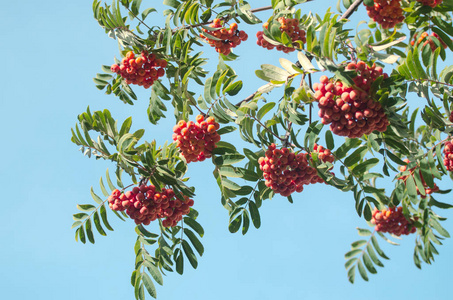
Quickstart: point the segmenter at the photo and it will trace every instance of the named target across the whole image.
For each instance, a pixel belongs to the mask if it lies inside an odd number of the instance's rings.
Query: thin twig
[[[210,24],[212,23],[212,21],[208,21],[206,22],[200,23],[192,25],[188,25],[181,27],[184,29],[196,28],[197,27]],[[254,9],[251,9],[250,12],[253,13],[262,11],[271,10],[272,8],[272,6],[267,6],[258,8]],[[222,17],[221,20],[226,21],[227,21],[238,16],[237,12],[234,16],[230,16]],[[174,31],[178,30],[177,28],[172,31]],[[312,1],[314,0],[310,0],[308,1]]]
[[[434,80],[430,79],[410,79],[412,80],[408,80],[406,81],[415,82],[427,82],[439,84],[451,87],[453,87],[453,84],[451,84],[447,83]]]
[[[123,7],[125,7],[134,17],[135,18],[142,24],[150,30],[152,29],[142,20],[131,11],[128,6],[123,5]]]

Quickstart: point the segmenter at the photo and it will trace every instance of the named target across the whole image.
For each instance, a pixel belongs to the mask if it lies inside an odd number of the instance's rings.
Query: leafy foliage
[[[247,234],[252,223],[255,228],[261,227],[260,207],[276,195],[260,168],[260,157],[264,157],[270,143],[289,149],[297,155],[304,153],[323,182],[353,196],[356,213],[368,222],[372,220],[372,210],[400,206],[405,217],[414,219],[417,232],[413,257],[415,265],[421,269],[421,262],[432,263],[444,238],[450,237],[435,209],[450,209],[453,205],[434,199],[452,191],[439,189],[435,183],[451,175],[443,164],[442,147],[450,140],[453,129],[452,100],[453,66],[446,65],[448,52],[453,50],[452,7],[449,1],[432,8],[415,1],[401,1],[405,20],[391,29],[385,29],[372,20],[351,24],[349,18],[363,1],[339,0],[336,6],[339,15],[329,8],[322,16],[300,9],[307,0],[272,0],[271,6],[254,9],[245,1],[180,0],[164,0],[164,24],[151,24],[148,15],[159,12],[154,7],[142,8],[142,0],[118,0],[109,5],[94,0],[93,9],[94,17],[109,36],[119,42],[121,60],[127,59],[128,51],[151,53],[166,61],[165,78],[155,82],[151,89],[147,114],[151,125],[158,125],[159,120],[168,116],[169,106],[173,107],[174,122],[189,121],[195,112],[212,117],[222,125],[218,130],[223,140],[217,143],[212,156],[213,174],[221,193],[221,203],[229,214],[229,232]],[[123,191],[130,186],[151,183],[158,189],[170,187],[179,198],[195,196],[195,189],[186,185],[188,164],[180,154],[176,143],[157,145],[155,141],[142,141],[144,128],[131,132],[132,118],[127,118],[120,126],[107,109],[91,113],[89,108],[79,116],[70,138],[86,156],[113,161],[116,169],[116,186],[112,183],[108,170],[106,174],[107,189],[102,178],[98,184],[105,199],[116,189]],[[193,209],[175,227],[164,227],[159,218],[159,233],[150,232],[141,224],[136,227],[137,240],[135,246],[136,263],[131,279],[136,299],[145,299],[145,292],[156,298],[155,283],[162,285],[165,272],[183,273],[185,262],[197,269],[198,259],[205,251],[200,239],[204,234],[203,228],[196,220],[198,212]],[[338,138],[315,115],[317,98],[314,77],[319,72],[334,84],[339,82],[360,92],[358,74],[348,66],[352,62],[355,67],[358,61],[364,61],[373,69],[386,66],[391,72],[372,81],[368,95],[372,104],[381,106],[390,123],[384,132],[375,131],[357,138]],[[236,99],[245,83],[233,69],[238,54],[219,55],[217,67],[210,73],[202,67],[209,62],[201,50],[205,42],[200,36],[203,28],[210,31],[223,29],[208,27],[214,19],[260,26],[265,42],[275,46],[293,47],[297,52],[292,59],[280,58],[280,67],[265,63],[253,73],[265,83],[248,97],[241,100]],[[382,232],[358,229],[361,239],[351,244],[351,250],[345,254],[348,278],[353,284],[357,270],[365,281],[383,265],[381,259],[389,259],[379,246],[377,236],[394,245]],[[112,229],[107,219],[106,201],[92,190],[91,195],[95,203],[77,205],[79,212],[73,215],[76,240],[95,243],[93,227],[101,235]],[[102,71],[93,79],[97,88],[115,96],[128,105],[139,100],[131,85],[119,75],[114,75],[109,66],[103,64]],[[299,28],[306,33],[306,40],[293,43],[287,32],[282,32],[276,22],[280,18],[297,19]],[[323,142],[334,158],[334,162],[324,161],[314,147]],[[248,146],[241,149],[223,139],[228,135],[240,137]],[[431,44],[406,43],[406,39],[418,41],[426,31],[432,31]],[[407,100],[409,94],[418,96],[425,104],[419,107]],[[382,180],[394,181],[394,190],[388,191],[381,187]],[[267,28],[255,14],[268,10]],[[131,184],[125,188],[120,177],[125,172],[130,178]],[[213,42],[228,43],[203,32]],[[127,214],[113,211],[121,220],[127,218]],[[343,95],[331,95],[338,101],[343,101]],[[361,104],[352,102],[345,110]],[[369,6],[374,2],[368,0],[363,3]],[[295,201],[290,194],[288,202]]]

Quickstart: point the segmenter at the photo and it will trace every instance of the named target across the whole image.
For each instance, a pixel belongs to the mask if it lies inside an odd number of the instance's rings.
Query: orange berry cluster
[[[382,68],[374,65],[370,67],[364,62],[361,61],[356,64],[350,62],[345,70],[355,70],[358,74],[353,78],[356,88],[352,86],[345,86],[341,81],[333,82],[326,75],[321,76],[320,82],[313,85],[315,92],[314,96],[317,101],[320,109],[318,113],[323,124],[331,124],[330,128],[332,132],[340,136],[346,136],[352,138],[360,137],[375,130],[383,132],[387,129],[389,122],[385,113],[379,102],[373,100],[370,94],[370,89],[373,81],[382,75],[386,78],[389,76],[383,72]]]
[[[173,128],[173,140],[176,141],[176,145],[180,148],[181,153],[186,159],[187,163],[201,161],[212,156],[212,152],[216,147],[216,143],[220,141],[220,135],[216,132],[219,128],[219,124],[215,121],[214,117],[208,117],[205,121],[203,115],[198,115],[196,118],[196,122],[191,121],[187,122],[183,120],[179,121]]]
[[[301,41],[306,44],[306,32],[299,27],[299,19],[288,19],[283,17],[279,17],[277,21],[281,24],[280,29],[281,32],[286,32],[294,43],[297,41]],[[269,50],[276,48],[280,51],[287,53],[292,52],[297,49],[293,47],[288,47],[281,45],[276,46],[268,42],[263,38],[264,32],[259,30],[256,35],[258,40],[257,39],[257,44]],[[268,29],[269,23],[267,22],[263,24],[263,28]]]
[[[451,141],[447,141],[444,146],[443,152],[445,156],[443,162],[445,166],[448,171],[453,171],[453,140],[449,140]]]
[[[423,185],[425,189],[425,195],[422,195],[420,192],[418,187],[416,185],[417,194],[424,198],[428,195],[439,190],[439,188],[435,183],[433,188],[428,187],[422,175],[421,171],[419,171],[420,177]],[[399,179],[403,180],[406,184],[406,181],[409,176],[414,176],[412,175],[407,175],[399,177]],[[407,170],[407,166],[403,165],[405,166],[400,166],[399,169],[402,173],[403,172]],[[414,167],[409,170],[412,174],[415,170],[415,167]],[[407,163],[409,163],[411,162],[407,159],[402,160]]]
[[[263,176],[265,180],[265,185],[271,188],[274,192],[284,196],[289,196],[295,192],[303,192],[303,185],[325,182],[317,175],[317,170],[309,165],[309,162],[307,153],[300,153],[296,154],[287,148],[277,149],[275,144],[271,144],[265,153],[265,157],[260,157],[258,161],[260,168],[263,172]],[[330,161],[330,156],[325,154],[324,158],[326,161]],[[320,147],[318,149],[319,153],[321,153]]]
[[[430,34],[432,35],[430,36],[427,32],[423,32],[420,36],[417,41],[417,45],[418,45],[426,38],[428,39],[423,43],[422,47],[424,48],[428,43],[433,53],[437,48],[437,46],[434,41],[431,37],[431,36],[436,38],[437,38],[445,50],[447,48],[447,44],[440,38],[438,34],[434,32]],[[411,40],[411,45],[414,46],[415,45],[416,37],[415,35],[412,41]]]
[[[214,19],[214,21],[209,26],[213,28],[221,28],[214,31],[210,31],[204,28],[201,30],[204,32],[220,40],[214,40],[207,37],[201,33],[200,37],[204,39],[213,47],[215,47],[216,52],[226,55],[231,54],[231,49],[239,45],[242,41],[246,41],[248,38],[248,36],[243,30],[239,31],[236,23],[231,24],[230,29],[222,28],[222,20],[218,19]]]
[[[315,143],[314,145],[313,152],[317,153],[318,157],[318,159],[324,162],[328,162],[333,163],[334,161],[334,157],[329,149],[327,149],[320,145],[318,145]]]
[[[109,206],[112,210],[119,211],[125,211],[134,220],[136,224],[140,224],[149,225],[151,221],[166,218],[162,221],[163,227],[174,227],[181,220],[183,215],[187,215],[190,211],[190,207],[194,205],[194,201],[185,196],[183,200],[176,198],[175,194],[173,190],[164,188],[159,191],[152,185],[142,185],[139,187],[135,187],[130,191],[123,193],[116,188],[108,198]]]
[[[401,7],[401,0],[374,0],[374,6],[369,6],[365,5],[368,13],[369,17],[373,19],[374,21],[382,26],[382,28],[391,28],[395,27],[395,25],[400,23],[404,20],[403,11]]]
[[[442,0],[416,0],[419,2],[423,5],[429,6],[433,8],[442,3],[444,1]]]
[[[135,52],[129,51],[123,59],[120,65],[114,64],[111,66],[111,70],[119,75],[124,78],[127,84],[136,84],[147,88],[151,87],[156,80],[160,77],[164,76],[165,72],[165,69],[167,65],[167,61],[163,59],[157,59],[154,54],[147,54],[146,52],[142,52],[140,56],[135,57]]]
[[[375,230],[380,232],[389,233],[393,234],[397,236],[404,235],[408,235],[415,232],[417,227],[413,226],[414,221],[406,219],[402,212],[402,206],[397,208],[384,209],[381,211],[376,208],[373,210],[371,223],[375,225]]]

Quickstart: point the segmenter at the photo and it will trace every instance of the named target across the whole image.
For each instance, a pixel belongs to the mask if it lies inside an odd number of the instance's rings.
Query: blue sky
[[[96,235],[96,245],[77,243],[74,239],[74,230],[70,229],[77,204],[91,203],[90,186],[99,192],[98,181],[113,164],[84,157],[70,141],[70,128],[75,125],[77,115],[85,111],[88,105],[92,111],[108,108],[119,122],[133,115],[133,129],[146,128],[145,139],[161,142],[171,139],[171,129],[175,121],[170,116],[155,128],[147,122],[148,91],[136,87],[139,99],[134,106],[125,105],[115,97],[106,95],[96,89],[92,80],[103,64],[112,64],[114,55],[119,57],[117,42],[107,37],[92,16],[91,1],[5,1],[0,11],[2,71],[0,77],[1,125],[3,129],[0,153],[3,158],[0,176],[3,187],[0,234],[0,286],[2,299],[110,299],[134,299],[130,278],[135,259],[133,248],[136,236],[133,221],[123,222],[111,216],[110,221],[115,230],[104,237]],[[365,283],[358,276],[355,285],[348,283],[344,263],[344,255],[350,248],[350,243],[359,239],[355,227],[368,227],[355,213],[352,194],[343,193],[324,185],[309,186],[300,194],[294,195],[294,205],[280,197],[264,202],[260,210],[262,225],[259,230],[252,228],[246,236],[228,233],[228,212],[220,205],[220,195],[212,174],[213,167],[207,162],[191,165],[189,184],[196,187],[195,207],[200,213],[199,221],[205,228],[204,245],[206,250],[197,270],[190,269],[186,263],[185,275],[170,274],[164,278],[164,287],[157,287],[158,299],[254,299],[448,299],[453,265],[453,243],[449,239],[439,248],[440,254],[433,265],[423,265],[423,271],[418,270],[412,262],[414,237],[404,237],[398,247],[381,242],[382,247],[391,260]],[[256,46],[254,34],[259,29],[243,26],[249,30],[250,39],[236,49],[241,58],[233,66],[245,83],[238,100],[247,96],[264,83],[253,75],[262,63],[278,64],[279,57],[295,60],[296,54],[287,55],[276,51],[269,52]],[[319,14],[336,1],[319,1],[303,5],[304,10],[314,9]],[[253,7],[269,5],[271,1],[250,1]],[[355,20],[367,19],[365,10],[361,7]],[[215,65],[214,49],[206,47],[205,51]],[[451,181],[446,179],[439,184],[443,188],[451,187]],[[438,211],[442,216],[451,217],[451,211]],[[268,11],[257,14],[264,20],[268,18]],[[161,1],[153,1],[156,6],[161,14]],[[448,202],[452,197],[448,195],[438,199]],[[453,223],[447,220],[444,227],[451,228]]]

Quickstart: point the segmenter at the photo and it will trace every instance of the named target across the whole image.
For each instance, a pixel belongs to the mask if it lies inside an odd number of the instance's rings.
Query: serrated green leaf
[[[370,236],[372,234],[370,230],[367,229],[357,228],[358,232],[359,235],[362,236]]]
[[[261,222],[260,216],[258,208],[254,202],[250,200],[249,203],[249,209],[252,221],[256,229],[260,228]]]
[[[193,268],[196,269],[198,265],[197,259],[192,249],[188,243],[187,241],[183,240],[182,243],[183,249],[185,254]]]
[[[163,285],[163,278],[161,273],[159,270],[153,263],[150,262],[147,264],[146,265],[150,274],[153,278],[159,285]]]
[[[242,221],[242,217],[241,214],[238,214],[236,218],[230,222],[229,226],[228,228],[231,233],[236,233],[239,229],[241,225]]]
[[[87,236],[89,241],[94,244],[95,243],[94,236],[92,230],[92,228],[91,219],[87,219],[85,223],[85,227]]]
[[[104,205],[103,204],[100,208],[100,212],[102,220],[107,229],[111,231],[115,231],[114,230],[110,225],[108,221],[107,216],[106,210]]]
[[[363,262],[366,268],[370,273],[375,274],[377,273],[376,269],[375,269],[372,261],[366,252],[364,252],[362,258],[363,258]]]
[[[184,217],[184,223],[190,227],[196,232],[201,236],[199,237],[203,237],[204,233],[204,229],[203,228],[198,222],[193,219],[189,217]]]
[[[366,248],[369,256],[376,266],[377,265],[381,267],[384,267],[383,263],[379,260],[376,254],[371,245],[372,244],[368,244]]]
[[[184,234],[188,237],[195,249],[199,254],[201,256],[202,256],[204,252],[204,248],[202,244],[193,232],[186,228],[184,228]]]
[[[349,259],[353,257],[362,252],[362,250],[360,249],[354,249],[350,251],[345,254],[345,259]]]
[[[371,238],[372,244],[374,248],[378,254],[379,255],[383,258],[385,259],[389,259],[381,249],[379,245],[375,236],[374,236]]]
[[[348,270],[348,280],[352,283],[354,283],[355,279],[355,268],[354,266],[352,267]]]
[[[434,229],[440,234],[445,237],[449,238],[450,236],[450,235],[447,230],[443,228],[437,220],[433,218],[430,218],[429,221],[428,220],[430,226]]]
[[[353,249],[362,247],[363,246],[367,244],[367,241],[365,240],[360,240],[353,242],[351,245],[351,246]]]
[[[147,273],[142,273],[142,281],[149,294],[154,298],[157,296],[155,287],[151,279]]]
[[[101,235],[106,236],[106,234],[104,230],[101,225],[99,214],[96,210],[93,215],[93,221],[97,230]]]
[[[369,280],[367,274],[367,273],[363,265],[362,261],[359,260],[357,266],[357,267],[362,278],[366,281],[368,281]]]

